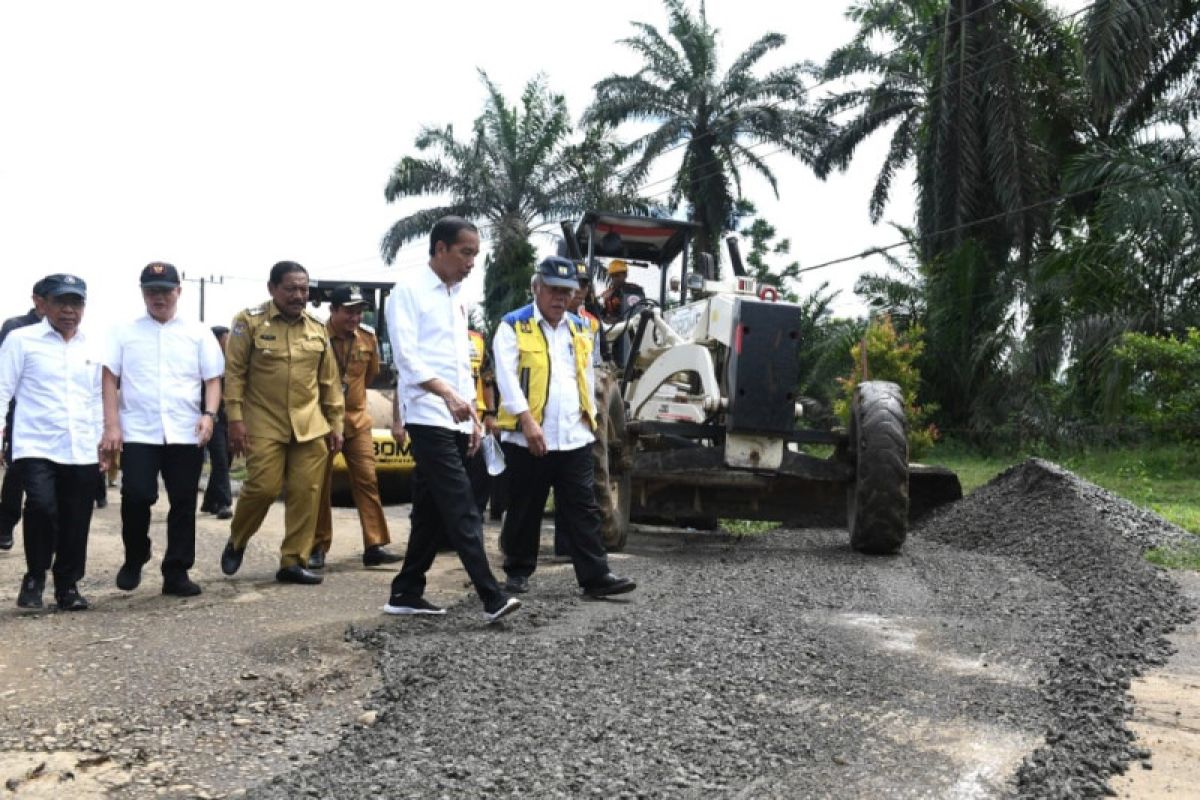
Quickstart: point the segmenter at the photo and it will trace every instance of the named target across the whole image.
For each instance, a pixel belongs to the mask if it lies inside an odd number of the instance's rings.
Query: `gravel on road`
[[[504,625],[481,626],[477,601],[465,600],[443,618],[389,620],[351,632],[377,652],[383,675],[377,718],[347,734],[329,755],[295,768],[248,793],[261,798],[334,797],[1083,797],[1104,795],[1108,778],[1144,756],[1126,729],[1129,679],[1170,655],[1165,635],[1193,614],[1172,580],[1141,557],[1145,548],[1182,541],[1185,533],[1046,462],[1027,461],[916,528],[900,556],[872,558],[850,552],[844,531],[779,531],[760,536],[638,534],[614,565],[640,582],[626,601],[582,601],[565,570],[536,574],[526,608]]]

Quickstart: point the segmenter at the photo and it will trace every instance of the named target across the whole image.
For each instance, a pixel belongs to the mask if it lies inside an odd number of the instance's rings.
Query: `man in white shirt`
[[[589,323],[566,310],[578,283],[575,263],[553,255],[539,263],[532,280],[534,302],[504,316],[496,330],[493,346],[496,379],[501,400],[498,418],[509,480],[509,502],[499,542],[505,555],[506,592],[526,592],[537,563],[542,517],[549,490],[554,488],[556,523],[574,567],[577,581],[587,596],[604,597],[630,592],[636,587],[634,581],[611,574],[600,533],[601,515],[595,500],[592,446],[596,421],[592,351],[595,338]]]
[[[480,425],[476,415],[466,308],[461,296],[461,284],[472,268],[480,243],[477,227],[460,217],[443,217],[432,227],[429,267],[414,270],[397,283],[386,305],[386,320],[398,373],[398,401],[420,478],[415,480],[408,545],[403,567],[394,580],[385,612],[398,615],[441,614],[445,611],[424,599],[425,575],[432,564],[443,536],[458,554],[484,606],[485,619],[491,624],[520,607],[519,601],[503,593],[488,564],[482,536],[482,521],[467,474],[466,461],[479,447]]]
[[[7,434],[3,440],[3,455],[5,467],[3,482],[0,486],[0,550],[10,550],[13,546],[13,531],[16,525],[20,521],[23,492],[18,477],[12,467],[11,443]],[[38,280],[34,285],[31,298],[33,305],[25,315],[7,319],[0,328],[0,347],[11,331],[21,327],[38,324],[44,316],[42,280]],[[11,431],[13,416],[13,405],[10,401],[4,424]]]
[[[24,545],[27,568],[16,603],[21,608],[42,608],[46,570],[52,571],[58,609],[78,612],[90,606],[76,586],[85,573],[87,542],[98,470],[108,464],[98,456],[102,420],[100,359],[79,327],[86,304],[86,282],[71,274],[56,274],[45,277],[45,317],[40,323],[13,331],[0,349],[0,409],[17,399],[12,428],[13,464],[25,488]]]
[[[130,592],[140,584],[142,567],[151,559],[150,523],[151,508],[157,500],[160,473],[169,499],[166,551],[161,564],[164,594],[186,597],[200,594],[201,588],[187,576],[195,557],[195,519],[197,494],[205,446],[211,437],[221,397],[220,379],[225,366],[219,345],[207,327],[175,316],[182,285],[175,266],[155,261],[141,270],[140,287],[147,314],[113,331],[105,357],[103,379],[104,421],[103,451],[110,459],[120,455],[122,472],[121,513],[125,560],[116,577],[117,588]]]

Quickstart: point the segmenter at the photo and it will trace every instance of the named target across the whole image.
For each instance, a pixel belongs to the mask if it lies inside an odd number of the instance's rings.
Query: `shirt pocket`
[[[286,353],[282,343],[277,339],[258,336],[253,339],[253,346],[255,354],[268,359],[272,359],[286,358]]]
[[[296,342],[293,355],[294,359],[303,364],[316,364],[324,354],[326,347],[324,338],[307,337]]]

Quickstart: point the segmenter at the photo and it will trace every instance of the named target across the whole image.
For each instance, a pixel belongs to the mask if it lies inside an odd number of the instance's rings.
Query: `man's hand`
[[[121,429],[119,423],[105,424],[103,435],[99,447],[99,451],[102,457],[108,457],[111,459],[121,452],[123,444],[123,439]]]
[[[250,450],[248,433],[244,421],[234,421],[230,420],[228,424],[228,443],[231,456],[248,455]]]
[[[344,438],[342,434],[331,432],[326,437],[327,443],[330,453],[337,453],[342,449],[344,442]]]
[[[405,443],[407,436],[403,419],[395,418],[392,423],[391,428],[391,435],[395,443],[400,447]]]
[[[442,397],[452,417],[455,422],[462,422],[475,417],[474,404],[464,399],[451,389],[447,389]]]
[[[481,444],[482,427],[476,419],[472,426],[467,452],[468,457],[474,457],[478,451]]]
[[[202,414],[196,424],[195,431],[198,441],[198,447],[204,448],[211,438],[213,433],[215,423],[214,418],[206,414]]]
[[[523,412],[520,418],[521,433],[526,437],[529,453],[535,457],[544,456],[547,452],[547,447],[542,429],[529,412]]]
[[[488,435],[497,435],[499,431],[497,417],[493,414],[488,414],[483,419],[483,424]]]

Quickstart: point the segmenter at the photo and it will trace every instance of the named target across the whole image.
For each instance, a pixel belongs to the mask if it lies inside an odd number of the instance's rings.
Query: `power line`
[[[799,269],[798,274],[814,271],[883,253],[899,247],[916,244],[925,240],[948,235],[1016,215],[1042,207],[1096,192],[1142,180],[1151,175],[1159,174],[1169,168],[1190,166],[1200,162],[1200,155],[1187,160],[1166,162],[1144,173],[1063,194],[1056,195],[1014,210],[1001,212],[990,216],[952,226],[941,230],[904,239],[884,247],[874,247],[856,254],[842,257]]]

